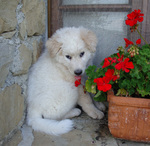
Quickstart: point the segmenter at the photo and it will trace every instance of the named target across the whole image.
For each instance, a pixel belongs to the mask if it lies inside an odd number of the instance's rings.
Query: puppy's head
[[[46,43],[46,46],[49,52],[51,58],[53,58],[58,62],[67,68],[67,69],[71,74],[75,76],[79,76],[83,74],[86,68],[89,61],[92,57],[93,56],[95,51],[96,51],[97,41],[96,35],[91,31],[81,27],[80,28],[76,28],[72,27],[73,28],[64,28],[57,31],[56,32]]]

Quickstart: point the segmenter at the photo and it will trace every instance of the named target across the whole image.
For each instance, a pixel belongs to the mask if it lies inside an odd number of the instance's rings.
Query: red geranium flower
[[[123,61],[122,61],[115,65],[115,67],[117,70],[121,70],[121,69],[126,72],[128,73],[130,70],[128,69],[133,69],[134,67],[133,63],[131,62],[129,62],[129,58],[127,58]]]
[[[125,47],[127,48],[128,46],[132,44],[133,46],[133,42],[129,40],[126,38],[124,38],[126,45]]]
[[[141,39],[138,39],[136,42],[137,46],[139,44],[141,44]]]
[[[81,79],[79,79],[75,81],[75,87],[78,87],[81,83]]]
[[[107,80],[113,80],[113,81],[117,80],[117,76],[115,75],[114,74],[115,70],[114,72],[114,69],[108,69],[106,73],[105,72],[105,76],[109,79]]]
[[[120,58],[117,59],[120,63],[123,59],[124,55],[119,56],[121,55],[118,53],[117,52],[117,56]]]
[[[115,58],[107,57],[109,58],[105,58],[104,61],[104,65],[101,67],[104,68],[114,63],[116,63],[116,58],[114,57]]]
[[[106,77],[105,76],[102,78],[98,78],[94,79],[94,82],[98,84],[97,85],[98,90],[105,92],[111,89],[112,85],[110,84],[109,83],[110,80]]]
[[[142,22],[143,21],[143,17],[141,17],[145,15],[142,13],[141,14],[141,10],[137,9],[139,10],[135,10],[126,16],[128,17],[126,21],[125,20],[126,24],[127,25],[128,25],[132,27],[133,26],[137,24],[137,21]]]
[[[112,61],[111,62],[111,64],[116,63],[116,59],[117,60],[114,56],[113,58],[109,57],[108,56],[108,60]]]
[[[104,68],[110,65],[110,62],[107,57],[106,59],[105,57],[104,61],[104,65],[101,67]]]

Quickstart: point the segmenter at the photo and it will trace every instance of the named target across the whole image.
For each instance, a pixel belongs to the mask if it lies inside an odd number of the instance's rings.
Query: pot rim
[[[107,94],[107,101],[111,104],[126,106],[138,107],[141,108],[141,107],[144,108],[149,108],[150,110],[150,99],[139,98],[135,97],[136,98],[131,97],[127,97],[115,96],[113,91],[112,89],[108,91]]]

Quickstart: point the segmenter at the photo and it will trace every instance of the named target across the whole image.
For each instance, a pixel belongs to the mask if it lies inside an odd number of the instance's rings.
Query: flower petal
[[[78,87],[81,83],[81,79],[77,80],[75,82],[75,87]]]
[[[116,63],[115,67],[117,70],[121,70],[122,66],[122,62],[121,62],[117,64]]]
[[[110,65],[110,60],[109,62],[108,58],[106,58],[104,59],[104,63],[102,67],[103,68],[104,68]]]
[[[134,43],[126,38],[124,38],[126,44],[126,48],[130,45],[134,45],[132,44]]]
[[[112,85],[110,84],[106,84],[102,86],[98,86],[98,90],[105,92],[106,92],[112,88]]]
[[[138,39],[136,42],[136,44],[141,44],[141,39]]]

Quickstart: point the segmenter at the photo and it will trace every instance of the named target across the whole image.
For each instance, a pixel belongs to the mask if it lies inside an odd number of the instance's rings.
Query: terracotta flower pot
[[[111,90],[107,92],[109,105],[108,116],[108,123],[109,129],[111,133],[114,137],[128,140],[146,142],[150,142],[150,99],[137,98],[125,97],[114,96],[114,94],[112,90]]]

